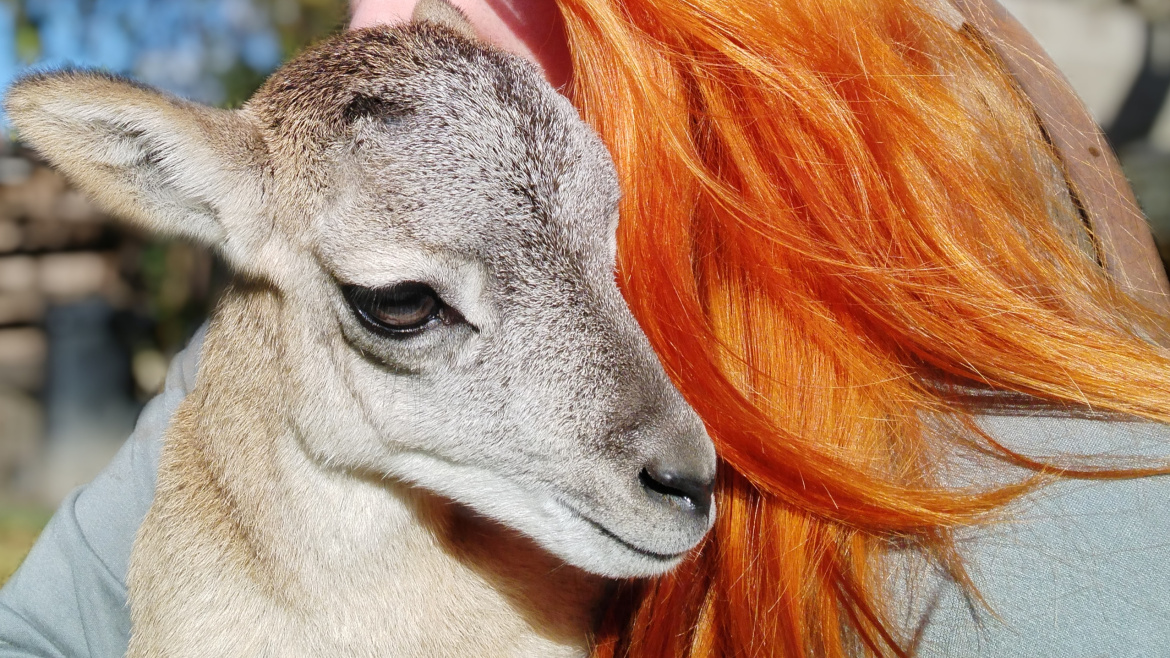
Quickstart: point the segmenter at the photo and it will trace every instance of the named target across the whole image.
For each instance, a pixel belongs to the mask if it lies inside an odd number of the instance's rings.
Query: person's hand
[[[554,0],[449,0],[466,14],[481,38],[506,50],[522,56],[538,64],[554,87],[562,90],[571,77],[571,65],[561,16]],[[353,0],[350,28],[354,29],[382,23],[394,23],[408,20],[417,0]]]

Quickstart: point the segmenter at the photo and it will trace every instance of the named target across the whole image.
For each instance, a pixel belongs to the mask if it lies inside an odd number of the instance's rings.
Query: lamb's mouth
[[[693,546],[679,552],[663,553],[644,548],[630,541],[581,510],[567,494],[558,493],[553,486],[524,487],[512,478],[481,467],[463,465],[444,457],[419,451],[397,453],[387,472],[405,481],[466,505],[471,509],[533,538],[546,549],[579,567],[598,574],[613,577],[641,577],[665,572],[683,560]],[[608,559],[589,550],[582,551],[577,543],[603,537],[607,545],[616,549]],[[496,493],[487,499],[492,502],[509,501],[507,505],[484,505],[484,493],[487,489]],[[475,483],[476,496],[467,495],[468,487],[451,485]],[[527,514],[515,514],[517,507],[531,511]],[[606,560],[618,559],[616,564]],[[420,478],[421,473],[431,477]]]
[[[634,544],[612,531],[606,526],[583,513],[574,506],[564,501],[557,501],[570,513],[592,527],[598,532],[627,550],[640,556],[665,564],[673,564],[681,560],[688,554],[690,550],[669,554],[659,553],[642,548]]]

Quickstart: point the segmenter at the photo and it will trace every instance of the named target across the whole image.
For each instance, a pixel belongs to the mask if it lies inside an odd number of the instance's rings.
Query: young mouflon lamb
[[[105,207],[141,227],[212,245],[238,275],[212,316],[196,385],[166,430],[155,501],[136,539],[130,568],[131,656],[556,656],[585,654],[607,579],[660,574],[678,563],[711,527],[715,453],[699,419],[673,388],[617,290],[614,275],[618,189],[612,163],[599,139],[529,63],[478,42],[462,15],[440,0],[423,0],[411,24],[349,32],[315,47],[282,68],[239,111],[211,110],[102,73],[67,72],[32,75],[15,84],[6,105],[20,136]]]

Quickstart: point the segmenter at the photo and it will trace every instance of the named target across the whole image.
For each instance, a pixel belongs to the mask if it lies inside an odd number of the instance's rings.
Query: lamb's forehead
[[[535,258],[564,260],[605,251],[616,209],[617,185],[611,162],[599,139],[579,118],[572,106],[543,81],[534,67],[511,55],[479,46],[448,30],[423,24],[391,29],[362,30],[342,36],[293,61],[268,82],[253,102],[277,148],[293,159],[316,154],[313,172],[329,172],[330,181],[320,184],[336,197],[316,239],[323,252],[342,251],[359,242],[375,249],[378,242],[399,240],[404,232],[417,242],[470,253],[528,248],[547,253],[514,254],[516,261]]]
[[[447,28],[427,23],[413,23],[392,27],[382,26],[348,32],[334,37],[301,54],[270,77],[248,104],[250,110],[259,120],[277,167],[289,167],[295,174],[310,178],[325,173],[317,166],[333,146],[355,141],[354,127],[369,118],[412,118],[415,124],[437,136],[436,128],[461,128],[465,130],[444,130],[442,138],[489,143],[536,137],[544,142],[542,157],[557,156],[548,136],[573,137],[592,136],[570,105],[544,82],[535,67],[519,57],[471,40]],[[570,151],[580,150],[581,144],[566,145]]]
[[[449,122],[449,107],[430,112],[423,110],[405,117],[363,119],[355,144],[337,158],[333,203],[316,218],[314,238],[319,254],[347,259],[365,251],[359,262],[373,262],[382,254],[400,253],[404,245],[434,253],[445,252],[484,263],[497,272],[507,271],[529,282],[558,271],[572,277],[588,271],[608,279],[612,277],[614,228],[618,198],[616,177],[603,147],[592,133],[566,120],[535,130],[524,116],[520,122],[487,106],[467,110],[461,118],[473,121]]]
[[[420,101],[409,114],[387,117],[376,114],[356,120],[353,144],[338,149],[339,174],[349,185],[338,193],[350,203],[364,203],[367,229],[383,231],[387,225],[407,228],[420,239],[430,235],[448,244],[459,242],[471,249],[476,244],[498,251],[499,243],[540,236],[544,241],[595,242],[608,239],[617,201],[617,180],[603,146],[562,98],[527,98],[515,104],[475,89],[484,82],[477,80]]]

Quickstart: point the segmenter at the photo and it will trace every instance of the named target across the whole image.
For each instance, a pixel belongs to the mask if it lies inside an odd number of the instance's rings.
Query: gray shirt
[[[993,614],[966,600],[958,588],[912,555],[905,556],[890,588],[905,627],[919,630],[919,656],[1023,656],[1073,658],[1096,656],[1170,656],[1170,479],[1163,477],[1113,482],[1061,481],[1012,506],[1000,524],[969,531],[960,539],[972,575]],[[72,493],[61,506],[19,570],[0,593],[0,658],[39,656],[123,656],[130,636],[125,581],[133,537],[151,503],[162,432],[184,395],[193,388],[202,330],[172,363],[165,391],[146,406],[131,437],[99,478]],[[985,425],[1004,442],[1036,452],[1051,450],[1170,457],[1170,428],[1148,424],[1023,417],[985,418]]]
[[[164,392],[152,400],[140,414],[135,430],[105,470],[95,480],[68,495],[18,570],[0,592],[0,658],[37,656],[70,657],[109,657],[125,655],[130,628],[125,581],[131,548],[137,530],[152,502],[162,434],[179,403],[194,384],[198,356],[204,332],[201,328],[185,351],[172,360]]]
[[[911,557],[894,584],[894,592],[905,591],[906,582],[921,582],[914,596],[900,599],[904,628],[920,628],[919,655],[936,657],[1003,656],[1070,658],[1170,656],[1170,475],[1115,481],[1059,481],[1010,506],[999,523],[962,532],[958,544],[975,585],[992,612],[964,598],[960,588]],[[1087,453],[1106,455],[1141,455],[1165,461],[1170,455],[1170,428],[1159,425],[1043,417],[992,417],[981,420],[984,427],[1011,447],[1036,454]]]

